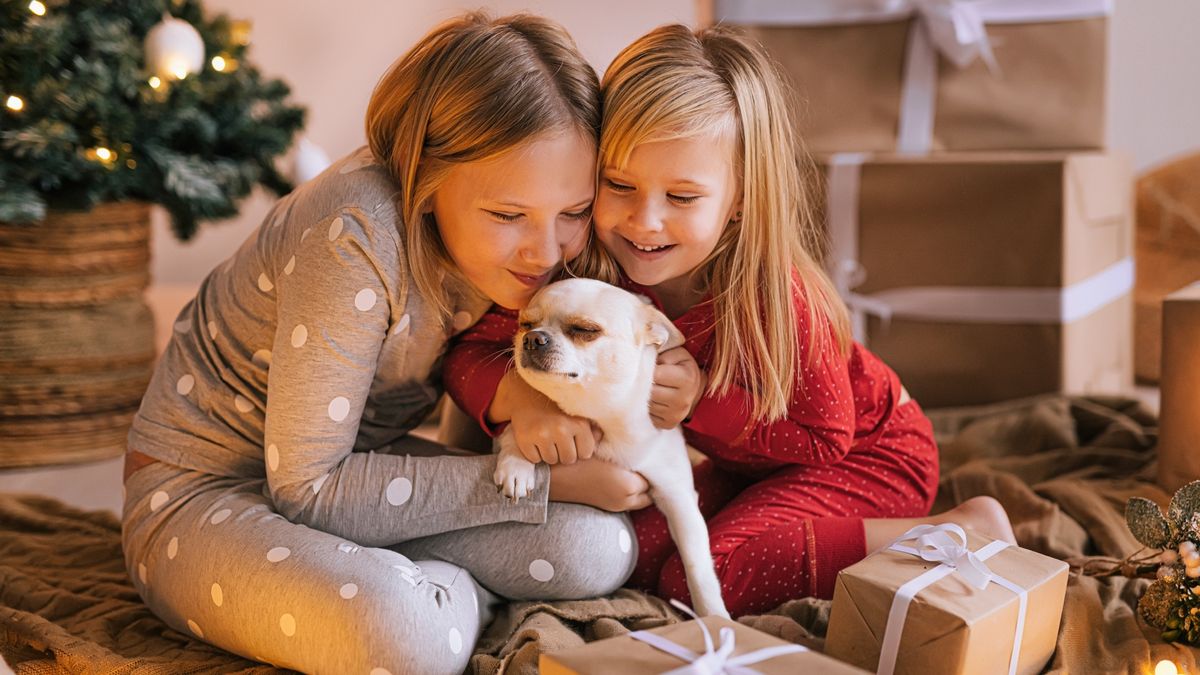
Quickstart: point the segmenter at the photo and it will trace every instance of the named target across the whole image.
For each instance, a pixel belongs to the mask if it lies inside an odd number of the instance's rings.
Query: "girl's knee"
[[[529,577],[543,584],[543,588],[531,590],[530,596],[551,599],[575,599],[607,595],[619,589],[631,575],[637,559],[637,546],[631,522],[626,515],[606,512],[583,506],[562,504],[556,517],[548,519],[543,531],[556,534],[528,565]]]

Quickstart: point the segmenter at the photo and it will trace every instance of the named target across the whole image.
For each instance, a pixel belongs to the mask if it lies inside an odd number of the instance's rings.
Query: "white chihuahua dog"
[[[565,413],[592,420],[604,433],[594,455],[642,474],[650,485],[653,501],[667,519],[669,530],[681,554],[695,611],[700,615],[728,617],[710,551],[707,526],[699,510],[687,448],[681,428],[656,429],[647,411],[658,353],[683,344],[683,336],[667,317],[642,298],[603,282],[586,279],[570,279],[548,285],[537,293],[520,315],[520,327],[515,338],[516,370],[526,382],[555,402]],[[494,482],[514,501],[526,496],[535,488],[535,466],[521,455],[510,428],[501,433]]]

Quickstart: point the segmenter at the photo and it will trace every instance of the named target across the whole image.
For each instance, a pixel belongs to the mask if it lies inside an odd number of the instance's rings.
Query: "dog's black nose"
[[[546,347],[550,341],[549,335],[543,331],[537,330],[531,330],[524,335],[523,342],[525,351],[538,351]]]

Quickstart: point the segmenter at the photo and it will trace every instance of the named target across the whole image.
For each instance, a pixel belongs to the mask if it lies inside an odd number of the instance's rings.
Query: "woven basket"
[[[130,422],[151,375],[155,356],[153,316],[141,296],[149,277],[149,208],[142,203],[104,204],[88,212],[52,213],[44,221],[30,225],[0,224],[0,468],[97,460],[122,454]]]

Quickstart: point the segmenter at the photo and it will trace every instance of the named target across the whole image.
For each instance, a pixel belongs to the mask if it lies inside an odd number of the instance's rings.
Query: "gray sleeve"
[[[541,474],[538,493],[516,505],[508,504],[491,483],[492,457],[416,456],[352,452],[392,311],[384,267],[372,252],[370,224],[363,213],[349,208],[315,225],[300,242],[294,257],[273,281],[278,319],[268,383],[264,445],[269,491],[280,513],[289,519],[370,546],[386,545],[445,531],[505,521],[544,522],[548,495],[548,476]]]

